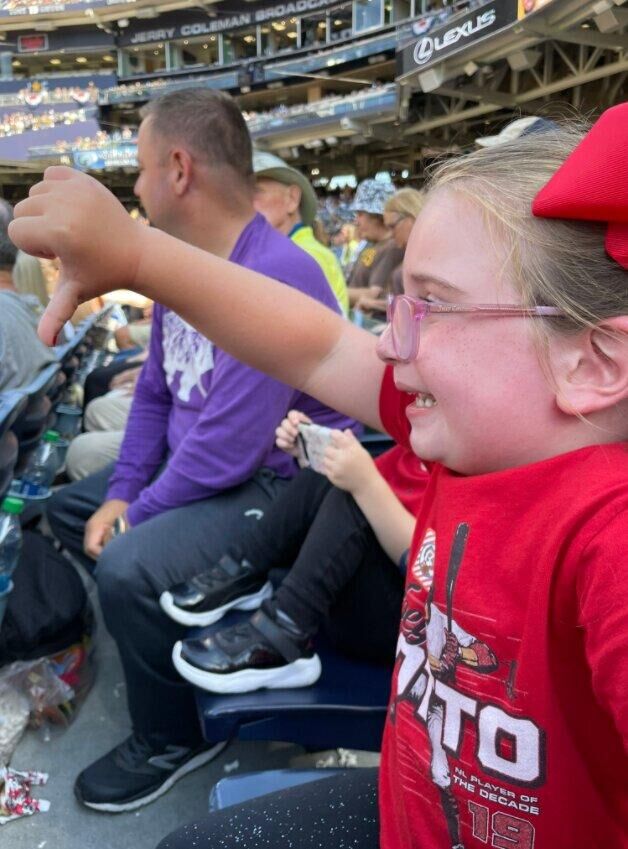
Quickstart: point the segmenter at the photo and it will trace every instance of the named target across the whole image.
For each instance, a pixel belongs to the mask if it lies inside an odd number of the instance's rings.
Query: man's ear
[[[587,329],[570,340],[566,338],[564,347],[555,362],[554,377],[557,384],[557,404],[564,413],[585,415],[612,408],[628,398],[628,316],[620,316],[603,320],[596,327]]]
[[[170,174],[172,182],[172,188],[176,195],[180,197],[189,189],[191,181],[193,166],[192,158],[189,152],[183,148],[174,148],[170,153],[170,165],[171,169]]]
[[[300,187],[295,184],[288,185],[289,208],[290,214],[298,211],[301,202],[302,194]]]

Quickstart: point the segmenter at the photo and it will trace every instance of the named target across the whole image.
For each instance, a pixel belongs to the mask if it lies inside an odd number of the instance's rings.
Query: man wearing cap
[[[317,213],[317,199],[311,184],[302,173],[286,164],[282,159],[270,153],[254,151],[253,166],[256,182],[254,204],[256,211],[261,213],[273,227],[286,235],[313,258],[321,268],[344,314],[348,313],[349,301],[344,276],[336,256],[315,237],[312,226]]]
[[[353,308],[362,297],[375,298],[393,291],[393,272],[402,262],[404,252],[396,246],[387,227],[384,223],[383,214],[386,203],[395,192],[394,185],[374,179],[367,179],[360,183],[357,188],[352,208],[356,215],[357,236],[367,242],[355,263],[348,282],[350,303]]]
[[[480,137],[475,140],[476,145],[483,148],[492,147],[505,143],[513,141],[532,134],[546,132],[557,129],[557,124],[549,119],[537,116],[528,116],[514,120],[503,127],[499,133],[495,135]]]

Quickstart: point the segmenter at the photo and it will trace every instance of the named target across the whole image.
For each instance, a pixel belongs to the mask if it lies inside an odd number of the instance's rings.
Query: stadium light
[[[612,32],[620,27],[620,21],[618,15],[613,10],[609,9],[600,14],[596,15],[593,20],[596,26],[600,32],[605,33]]]
[[[535,67],[541,57],[541,52],[537,50],[528,49],[514,52],[506,57],[511,70],[516,71],[520,71],[529,70]]]
[[[445,75],[442,67],[437,67],[418,74],[418,81],[422,91],[425,93],[431,92],[439,88],[443,83]]]

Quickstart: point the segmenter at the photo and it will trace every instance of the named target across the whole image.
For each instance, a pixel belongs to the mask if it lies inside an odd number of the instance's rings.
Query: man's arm
[[[21,249],[41,257],[59,256],[62,267],[60,283],[39,328],[43,339],[50,344],[79,302],[114,288],[132,288],[174,310],[225,351],[274,377],[300,389],[331,407],[381,430],[378,401],[383,369],[374,352],[376,340],[304,294],[133,221],[118,201],[95,179],[61,166],[46,170],[45,181],[31,188],[30,197],[17,205],[9,235]]]
[[[172,404],[172,399],[166,380],[163,368],[162,324],[163,307],[157,307],[154,313],[149,356],[144,365],[136,386],[131,410],[125,431],[125,435],[115,470],[109,482],[107,500],[115,499],[132,503],[155,475],[167,454],[167,438],[168,422]]]

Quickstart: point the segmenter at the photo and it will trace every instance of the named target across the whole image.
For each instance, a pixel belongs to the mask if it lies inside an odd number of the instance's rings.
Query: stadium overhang
[[[433,134],[435,130],[499,113],[502,120],[508,115],[538,110],[550,98],[561,99],[573,107],[596,110],[626,97],[628,68],[628,9],[620,8],[626,0],[597,0],[591,3],[574,0],[537,0],[535,12],[525,13],[524,0],[495,0],[451,20],[425,35],[419,34],[400,43],[397,53],[397,81],[400,87],[400,106],[402,118],[406,121],[404,136]]]

